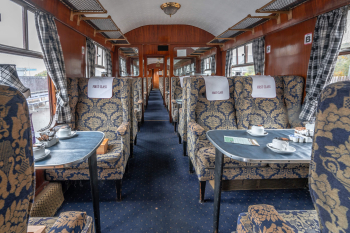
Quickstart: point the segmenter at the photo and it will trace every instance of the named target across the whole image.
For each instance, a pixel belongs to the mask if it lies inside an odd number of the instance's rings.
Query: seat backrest
[[[185,77],[183,80],[183,87],[182,94],[183,98],[182,105],[182,111],[180,111],[180,115],[179,124],[178,130],[180,135],[184,141],[187,141],[187,114],[188,100],[189,96],[188,93],[190,89],[189,88],[189,80],[192,78],[190,77]]]
[[[71,128],[74,129],[76,128],[75,121],[76,121],[75,116],[76,112],[76,108],[78,100],[78,78],[67,78],[67,85],[68,91],[69,103],[71,111],[71,121],[72,122],[68,123]]]
[[[166,92],[169,91],[169,77],[165,77],[165,90]]]
[[[230,91],[230,99],[226,100],[222,100],[210,101],[206,98],[206,93],[205,82],[203,77],[190,78],[189,91],[190,96],[188,99],[188,106],[187,110],[188,114],[187,122],[195,122],[202,126],[206,131],[216,129],[237,129],[235,112],[234,95],[234,83],[232,77],[228,78],[229,85]]]
[[[12,87],[0,85],[0,172],[1,176],[0,189],[0,198],[1,202],[0,215],[1,220],[0,225],[1,232],[27,232],[28,215],[33,202],[34,192],[34,164],[32,150],[32,145],[31,126],[27,101],[21,92]]]
[[[234,78],[234,86],[235,84],[234,96],[236,107],[238,129],[247,129],[254,125],[264,125],[265,128],[272,129],[283,129],[287,128],[301,126],[301,122],[298,117],[301,109],[304,81],[303,77],[297,76],[275,76],[276,90],[276,98],[251,98],[252,90],[252,77],[238,76]]]
[[[180,83],[180,78],[178,77],[171,77],[171,100],[174,99],[182,99],[182,89]]]
[[[113,78],[113,96],[109,99],[88,98],[88,79],[84,78],[78,78],[78,99],[75,116],[76,122],[76,129],[83,131],[100,131],[105,133],[105,137],[111,140],[119,139],[117,132],[118,127],[124,122],[130,122],[129,108],[130,94],[130,87],[128,83],[128,78]]]
[[[143,95],[144,101],[146,101],[147,93],[146,95],[147,87],[147,77],[143,77],[143,88],[144,86],[143,93],[144,91]]]
[[[161,92],[162,97],[164,93],[164,78],[163,77],[159,77],[159,89]]]
[[[147,79],[148,85],[148,95],[149,95],[152,88],[152,77],[148,77]]]
[[[350,232],[350,117],[350,81],[344,81],[326,86],[322,92],[319,99],[315,128],[315,134],[313,144],[312,160],[310,164],[309,183],[309,187],[311,196],[318,214],[321,232]]]

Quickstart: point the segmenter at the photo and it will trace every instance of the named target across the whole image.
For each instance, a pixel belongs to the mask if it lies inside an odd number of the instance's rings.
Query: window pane
[[[102,50],[99,46],[97,52],[98,56],[97,54],[98,57],[97,58],[97,64],[102,66]]]
[[[235,49],[233,50],[232,59],[232,65],[237,65],[237,50]]]
[[[232,76],[244,76],[255,75],[254,66],[245,66],[243,67],[238,67],[232,68]]]
[[[244,46],[242,46],[238,48],[238,64],[244,64],[245,62],[245,55]]]
[[[23,37],[22,14],[22,7],[19,5],[12,2],[8,0],[4,1],[1,1],[0,14],[1,14],[0,31],[0,44],[17,47],[22,48],[23,48]]]
[[[350,14],[348,14],[347,19],[347,26],[348,24],[347,28],[349,29],[345,30],[345,32],[343,38],[342,44],[341,48],[344,49],[350,49],[350,32],[349,28],[350,22]]]
[[[31,50],[41,52],[42,52],[36,29],[35,22],[35,16],[33,12],[28,11],[28,32],[29,50]]]
[[[48,80],[46,68],[44,64],[43,60],[39,59],[8,54],[0,53],[0,64],[16,64],[17,73],[22,83],[31,90],[31,97],[27,99],[30,113],[32,113],[32,119],[35,132],[49,125],[50,119],[50,108],[49,97]]]
[[[103,76],[103,75],[107,76],[107,73],[106,69],[99,68],[95,68],[95,76]]]
[[[248,56],[247,59],[247,63],[252,63],[253,61],[253,57],[252,44],[248,44],[247,47]]]

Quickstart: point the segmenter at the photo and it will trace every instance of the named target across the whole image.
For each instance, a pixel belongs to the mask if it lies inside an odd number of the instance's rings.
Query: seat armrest
[[[68,212],[64,212],[60,214],[57,220],[51,228],[49,232],[49,233],[60,232],[65,232],[69,233],[78,232],[82,232],[90,227],[89,224],[91,225],[93,223],[90,221],[88,221],[88,217],[86,213],[84,212],[74,211],[70,211]]]
[[[141,100],[140,100],[136,103],[141,104],[144,102]]]
[[[283,232],[294,233],[293,229],[289,226],[283,218],[276,210],[273,206],[269,205],[261,204],[263,205],[253,205],[248,207],[248,214],[249,218],[257,232],[265,232],[266,229],[269,229],[270,232]]]
[[[206,131],[205,131],[203,127],[202,127],[198,124],[194,122],[190,122],[188,126],[189,131],[193,133],[197,136],[205,136]]]
[[[176,104],[176,100],[174,99],[173,99],[170,101],[174,104]]]
[[[129,122],[123,122],[118,128],[117,130],[117,134],[118,136],[122,136],[126,135],[127,131],[128,130],[130,126]]]

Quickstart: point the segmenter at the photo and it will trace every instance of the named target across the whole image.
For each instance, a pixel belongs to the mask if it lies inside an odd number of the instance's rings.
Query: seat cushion
[[[204,147],[200,148],[197,155],[199,160],[198,161],[203,164],[205,168],[210,168],[214,169],[215,167],[215,147],[211,146],[209,147]],[[230,158],[225,155],[224,158],[224,167],[226,168],[239,167],[264,167],[268,164],[264,163],[248,163],[235,160]]]
[[[316,233],[320,232],[317,214],[315,210],[286,210],[284,211],[277,211],[279,215],[283,218],[288,226],[293,229],[294,232]],[[252,233],[254,232],[253,228],[253,224],[249,218],[248,213],[241,213],[238,218],[237,224],[237,233]],[[278,231],[273,231],[278,229],[273,229],[269,228],[270,232],[280,232]]]
[[[279,163],[275,164],[269,164],[269,167],[276,168],[286,169],[299,168],[309,168],[309,164],[307,163],[297,163],[293,164],[295,163],[290,164],[282,163]]]
[[[106,154],[101,154],[97,155],[97,166],[100,168],[111,168],[109,169],[121,167],[124,162],[124,159],[123,152],[121,149],[121,141],[119,140],[110,140],[112,141],[108,141],[108,149]],[[71,168],[87,169],[88,167],[88,160],[79,163],[75,165],[72,165]]]

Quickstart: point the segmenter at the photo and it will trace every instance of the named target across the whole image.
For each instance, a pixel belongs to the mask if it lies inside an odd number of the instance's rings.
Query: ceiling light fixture
[[[173,2],[165,2],[167,3],[163,3],[160,7],[164,12],[165,14],[170,15],[170,17],[176,13],[181,6],[179,3]]]

